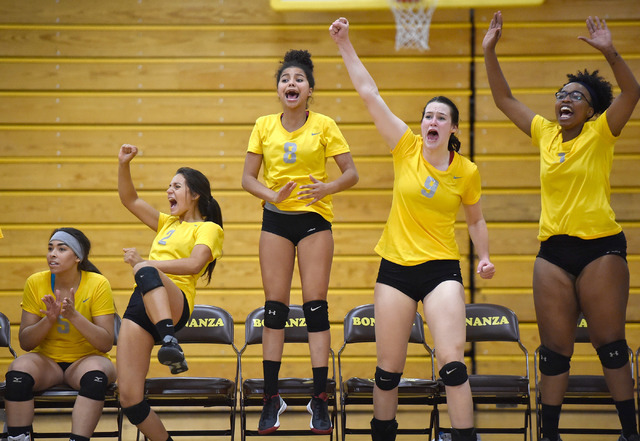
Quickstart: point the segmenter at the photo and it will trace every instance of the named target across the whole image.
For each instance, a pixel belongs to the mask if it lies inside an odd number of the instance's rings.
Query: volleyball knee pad
[[[629,360],[628,347],[626,339],[621,339],[601,346],[597,349],[597,353],[600,359],[602,366],[609,369],[617,369],[626,365]]]
[[[138,287],[143,295],[156,288],[163,286],[161,278],[158,271],[155,267],[149,266],[144,266],[137,271],[134,278]]]
[[[571,358],[558,353],[543,345],[539,350],[539,364],[541,373],[548,376],[554,376],[562,374],[569,371]]]
[[[375,383],[379,389],[389,391],[387,390],[392,390],[398,386],[401,379],[402,373],[394,373],[386,371],[377,366],[375,373]]]
[[[146,400],[144,400],[139,403],[135,405],[128,407],[122,408],[123,412],[127,417],[131,424],[136,425],[136,426],[142,423],[149,415],[151,410],[150,406]]]
[[[289,308],[288,306],[281,302],[275,301],[266,301],[264,309],[264,326],[268,328],[275,329],[284,329],[288,318]]]
[[[447,386],[457,386],[462,384],[466,382],[468,378],[467,369],[466,365],[459,361],[454,361],[446,364],[440,369],[439,374],[441,378],[443,383]]]
[[[79,395],[91,399],[99,401],[104,401],[109,384],[108,377],[104,372],[98,370],[94,370],[86,373],[81,377]]]
[[[33,389],[35,382],[32,376],[28,373],[12,370],[6,373],[6,389],[5,396],[6,400],[19,402],[30,401],[34,396]]]
[[[330,329],[330,325],[328,313],[328,304],[326,300],[314,300],[302,304],[308,332],[318,332],[325,331]]]

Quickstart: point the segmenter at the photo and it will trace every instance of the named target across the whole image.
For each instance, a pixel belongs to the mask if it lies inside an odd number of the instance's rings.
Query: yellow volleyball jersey
[[[549,121],[539,115],[534,118],[531,125],[532,143],[540,148],[541,210],[538,239],[543,241],[554,235],[564,234],[585,239],[591,239],[613,235],[623,230],[615,219],[615,214],[610,205],[610,183],[609,179],[612,166],[614,145],[617,137],[612,134],[608,125],[605,112],[594,121],[586,122],[579,136],[567,142],[562,142],[561,128],[557,122]]]
[[[416,135],[408,128],[393,151],[394,176],[393,199],[390,213],[381,238],[374,250],[383,258],[399,265],[412,266],[433,260],[460,259],[459,249],[455,240],[454,227],[456,216],[461,204],[471,205],[477,203],[481,195],[480,175],[475,164],[457,153],[446,171],[440,171],[427,162],[422,155],[423,141],[422,136]]]
[[[164,213],[160,213],[157,232],[149,254],[149,260],[159,261],[180,259],[189,257],[195,245],[203,244],[209,247],[213,257],[209,262],[221,257],[224,237],[224,230],[217,224],[209,221],[195,222],[181,222],[177,216],[172,216]],[[184,275],[176,275],[167,273],[168,277],[184,292],[189,304],[190,312],[193,312],[196,290],[196,282],[206,269],[206,264],[198,274]]]
[[[289,197],[280,203],[274,205],[279,209],[285,211],[297,211],[316,212],[331,223],[333,219],[333,210],[331,194],[307,207],[305,206],[310,200],[299,200],[297,194],[300,186],[312,183],[309,174],[321,182],[327,182],[326,159],[350,151],[346,140],[333,120],[327,116],[310,111],[307,120],[303,126],[294,132],[289,132],[282,127],[281,118],[282,113],[264,116],[257,119],[249,141],[248,152],[263,155],[263,177],[266,186],[276,192],[290,181],[295,181],[297,186]]]
[[[64,362],[71,363],[87,355],[100,355],[108,357],[108,355],[98,350],[88,342],[84,336],[67,320],[60,316],[50,330],[44,339],[33,351],[38,352],[50,358],[56,362]],[[76,311],[92,322],[94,317],[116,313],[115,312],[112,290],[107,279],[98,273],[82,271],[80,283],[74,295]],[[47,294],[55,295],[53,289],[55,277],[49,270],[32,274],[25,283],[21,306],[23,310],[41,317],[46,315],[40,311],[46,311],[46,306],[42,299]]]

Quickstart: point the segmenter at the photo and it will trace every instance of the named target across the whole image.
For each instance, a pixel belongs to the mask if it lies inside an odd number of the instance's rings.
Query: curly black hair
[[[612,84],[603,77],[598,74],[599,70],[596,70],[591,73],[586,69],[583,72],[578,70],[577,74],[567,74],[568,82],[564,85],[574,82],[582,84],[589,92],[591,96],[591,103],[594,110],[595,114],[602,114],[610,105],[613,100]]]
[[[297,67],[303,70],[311,88],[315,88],[315,80],[313,74],[314,65],[311,59],[311,54],[306,50],[289,50],[285,55],[275,76],[277,85],[284,70],[290,67]]]

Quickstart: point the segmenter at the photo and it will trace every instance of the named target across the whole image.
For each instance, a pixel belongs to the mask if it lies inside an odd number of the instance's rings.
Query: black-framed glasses
[[[585,101],[591,106],[593,105],[592,104],[582,92],[577,90],[569,92],[562,90],[555,93],[555,96],[557,100],[564,100],[568,95],[571,101],[580,101],[584,100]]]

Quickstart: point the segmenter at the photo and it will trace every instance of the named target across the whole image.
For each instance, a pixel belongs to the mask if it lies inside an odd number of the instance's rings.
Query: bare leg
[[[298,245],[298,261],[301,278],[303,299],[304,303],[315,300],[327,300],[328,290],[334,247],[333,237],[331,231],[325,230],[304,238]],[[330,331],[309,332],[309,343],[312,367],[323,367],[328,365],[328,359],[331,340]]]
[[[35,382],[34,389],[36,391],[47,389],[63,382],[63,371],[54,361],[38,353],[31,352],[22,355],[12,362],[9,369],[27,373],[32,376]],[[5,408],[7,421],[7,426],[14,427],[20,427],[29,426],[33,423],[34,415],[34,399],[27,401],[9,401],[5,400]]]
[[[289,240],[271,233],[263,231],[260,238],[259,252],[261,272],[266,301],[278,301],[288,306],[290,299],[291,283],[295,258],[295,248]],[[284,330],[265,328],[263,330],[263,343],[262,347],[264,360],[281,361],[284,342]]]
[[[437,353],[437,362],[439,370],[448,362],[458,361],[464,363],[464,347],[466,339],[466,313],[465,308],[464,287],[457,281],[446,281],[441,283],[430,293],[426,297],[424,301],[424,311],[426,322],[433,337]],[[446,386],[446,390],[448,411],[453,428],[465,429],[474,427],[473,408],[472,397],[469,382],[457,386]]]
[[[74,405],[72,416],[72,433],[90,438],[92,435],[99,421],[104,405],[104,400],[95,400],[82,396],[78,396]],[[108,358],[96,355],[93,355],[82,358],[71,365],[65,372],[65,382],[76,390],[80,390],[80,380],[85,373],[96,370],[104,372],[107,376],[109,383],[115,382],[116,376],[116,368]]]
[[[138,325],[130,320],[124,318],[119,335],[117,353],[117,367],[120,401],[123,408],[130,407],[139,403],[144,399],[144,387],[145,379],[149,369],[151,352],[154,344],[152,336]],[[166,441],[169,435],[157,414],[152,409],[147,418],[137,426],[145,435],[153,441]]]
[[[573,354],[576,325],[579,313],[579,306],[574,286],[575,282],[573,277],[559,267],[541,258],[535,260],[533,281],[534,301],[541,344],[553,351],[570,358]],[[540,386],[543,404],[557,406],[561,405],[567,388],[569,372],[563,374],[552,376],[541,374],[541,381]]]
[[[408,340],[414,320],[417,307],[417,302],[396,289],[384,284],[376,284],[374,291],[374,303],[376,346],[378,367],[388,372],[397,373],[403,372],[407,355]],[[373,394],[374,410],[374,417],[378,420],[392,420],[396,416],[398,400],[398,389],[383,390],[375,386]]]
[[[624,259],[614,255],[606,255],[592,262],[583,270],[577,280],[578,297],[589,327],[589,333],[593,346],[597,349],[606,344],[625,338],[626,309],[629,296],[629,274],[628,267]],[[633,399],[633,380],[629,362],[619,369],[603,368],[605,379],[615,402]]]

